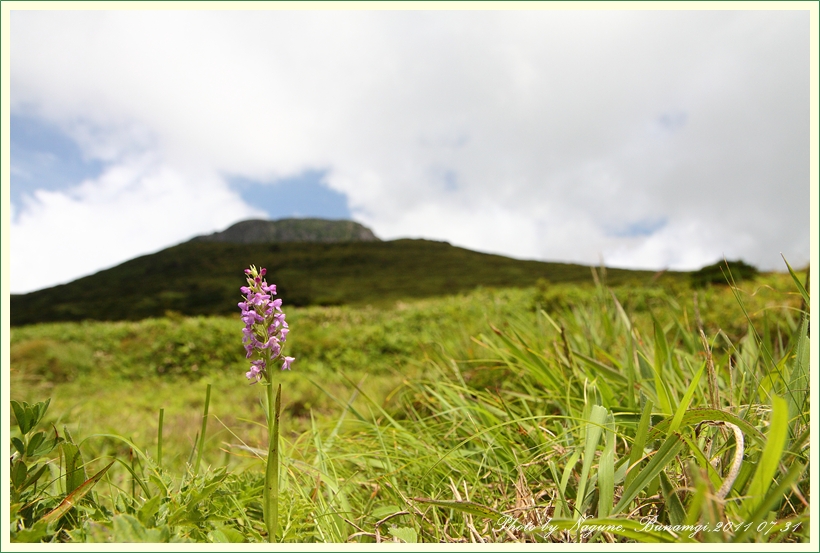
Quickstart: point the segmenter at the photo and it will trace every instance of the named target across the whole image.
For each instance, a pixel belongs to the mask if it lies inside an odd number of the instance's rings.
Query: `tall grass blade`
[[[652,410],[654,406],[651,400],[647,400],[642,413],[638,426],[637,432],[630,451],[628,470],[624,483],[624,487],[628,488],[640,471],[637,465],[643,457],[647,439],[648,431],[651,421]]]
[[[162,467],[163,455],[163,432],[164,410],[165,409],[161,408],[159,414],[159,418],[157,436],[157,463],[160,468]]]
[[[207,423],[209,408],[211,388],[211,384],[207,384],[206,391],[206,395],[200,433],[197,445],[197,454],[194,472],[198,475],[203,454],[206,435]]]
[[[111,461],[109,464],[73,491],[53,510],[45,515],[43,519],[47,524],[58,520],[91,491],[92,489],[116,461]]]
[[[580,359],[590,368],[597,372],[603,377],[619,382],[628,382],[628,378],[615,369],[604,364],[599,361],[572,349],[572,356]]]
[[[659,409],[665,414],[672,415],[673,411],[671,405],[670,394],[663,378],[656,367],[651,363],[642,351],[637,352],[639,364],[643,372],[645,370],[652,375],[654,382],[654,386],[650,390],[654,389],[656,401]]]
[[[503,514],[489,507],[470,501],[460,500],[440,500],[425,498],[412,498],[412,501],[429,504],[443,508],[452,509],[469,514],[490,518],[495,520],[504,516]]]
[[[553,481],[557,486],[559,499],[560,503],[555,508],[554,515],[555,513],[555,518],[561,518],[564,513],[569,513],[570,511],[564,491],[566,486],[561,487],[561,480],[559,479],[556,465],[554,461],[550,460],[548,464]]]
[[[667,436],[671,435],[678,430],[683,419],[685,413],[688,409],[692,398],[705,368],[706,364],[704,363],[695,375],[677,408],[676,412],[670,424],[667,432]]]
[[[688,472],[694,482],[694,491],[688,503],[684,524],[689,525],[697,524],[701,517],[703,507],[706,501],[709,490],[709,480],[703,477],[703,473],[694,461],[690,461],[688,468]]]
[[[562,497],[566,497],[566,492],[570,477],[581,455],[581,449],[575,449],[564,468],[559,487],[559,491]],[[572,513],[568,509],[567,516],[572,516]],[[578,502],[576,499],[576,505]]]
[[[676,433],[667,438],[644,469],[641,472],[624,491],[623,495],[611,514],[614,515],[618,514],[628,507],[631,502],[676,456],[684,444]]]
[[[694,409],[689,409],[684,415],[678,428],[682,428],[698,424],[705,421],[720,421],[732,423],[740,428],[747,437],[751,437],[760,444],[765,443],[766,439],[760,431],[746,421],[726,411],[713,409],[705,409],[698,408]],[[673,419],[667,418],[654,426],[650,431],[647,439],[650,442],[661,438],[663,434],[668,434],[667,430]]]
[[[787,266],[789,272],[794,282],[794,283],[801,295],[805,306],[810,306],[810,296],[808,292],[788,262],[781,254]]]
[[[772,414],[766,443],[754,475],[746,493],[748,497],[742,504],[741,509],[746,518],[762,504],[766,491],[771,487],[772,481],[779,466],[782,461],[782,455],[788,434],[788,406],[785,400],[777,396],[773,396]]]
[[[802,474],[806,468],[806,464],[795,462],[790,468],[780,481],[765,497],[761,499],[755,510],[748,515],[747,520],[753,521],[764,520],[770,520],[766,515],[777,502],[782,499],[784,495],[792,485]],[[755,525],[751,525],[735,536],[732,541],[736,543],[743,542],[750,533],[756,531]]]
[[[586,425],[586,433],[583,465],[578,485],[575,506],[576,516],[581,516],[584,512],[584,505],[586,494],[587,481],[600,437],[606,420],[607,410],[603,407],[599,405],[594,405],[591,410],[588,423]]]
[[[661,471],[659,475],[661,487],[665,501],[666,508],[672,525],[677,525],[682,523],[686,516],[683,505],[677,493],[677,490],[665,471]]]
[[[670,359],[670,352],[668,343],[665,332],[658,321],[653,316],[654,340],[654,363],[653,367],[654,371],[656,392],[660,403],[660,406],[665,412],[672,413],[672,397],[669,389],[667,385],[667,375],[664,374],[664,370]]]
[[[807,416],[809,412],[804,408],[809,389],[809,353],[810,347],[808,335],[809,329],[808,317],[804,315],[801,322],[794,356],[788,389],[789,417],[790,421],[801,415],[802,423],[808,424]]]
[[[615,426],[612,414],[608,414],[606,422],[606,430],[604,440],[605,445],[599,461],[598,480],[599,497],[598,514],[598,518],[606,518],[609,514],[614,504],[615,478]]]

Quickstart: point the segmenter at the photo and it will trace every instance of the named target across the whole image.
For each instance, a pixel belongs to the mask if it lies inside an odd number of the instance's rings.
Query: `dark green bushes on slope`
[[[759,272],[757,268],[748,264],[741,260],[735,261],[729,261],[723,260],[714,264],[706,266],[692,273],[691,278],[693,286],[702,287],[711,284],[720,284],[725,285],[753,279],[757,276]]]
[[[118,266],[66,284],[28,294],[11,296],[11,324],[15,326],[50,321],[110,320],[134,320],[164,316],[168,310],[191,316],[233,314],[240,299],[239,288],[243,284],[242,269],[252,262],[268,269],[269,281],[277,284],[280,296],[291,306],[359,304],[388,305],[397,300],[448,295],[471,290],[477,287],[531,287],[540,277],[555,282],[592,282],[590,268],[580,265],[519,260],[457,248],[446,243],[422,240],[397,240],[389,242],[238,244],[207,242],[190,242],[131,260]],[[608,284],[615,285],[625,279],[649,281],[652,272],[608,269]]]

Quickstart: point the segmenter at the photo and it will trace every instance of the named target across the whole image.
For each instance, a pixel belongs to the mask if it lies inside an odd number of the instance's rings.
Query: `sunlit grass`
[[[280,525],[284,541],[357,542],[392,541],[459,542],[566,541],[572,542],[801,541],[808,540],[808,347],[800,294],[788,275],[763,275],[734,289],[716,286],[695,291],[683,286],[646,288],[541,286],[525,290],[481,290],[466,295],[401,303],[389,308],[309,308],[288,310],[296,359],[293,372],[283,374],[283,436]],[[116,463],[95,488],[100,515],[81,519],[47,539],[142,541],[266,541],[261,504],[266,431],[257,393],[246,384],[238,319],[180,318],[127,323],[50,324],[14,329],[12,337],[12,398],[31,402],[53,397],[46,420],[61,431],[66,424],[93,473],[115,457],[135,466],[133,474]],[[201,476],[187,471],[201,424],[206,385],[212,386]],[[156,465],[158,410],[164,409],[162,468]],[[51,509],[60,494],[60,467],[54,466],[50,501],[41,502]]]

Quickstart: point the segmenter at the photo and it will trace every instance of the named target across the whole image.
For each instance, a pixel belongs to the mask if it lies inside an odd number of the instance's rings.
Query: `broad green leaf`
[[[599,460],[598,481],[599,496],[598,515],[599,518],[606,518],[614,505],[615,473],[615,428],[613,416],[610,413],[607,417],[603,452]]]
[[[41,519],[33,524],[31,528],[24,529],[15,533],[12,533],[12,541],[22,543],[34,543],[42,541],[44,537],[54,532],[53,529],[49,528],[49,523]]]
[[[242,543],[246,541],[242,533],[226,525],[221,525],[208,534],[212,542],[217,543]]]
[[[65,440],[62,445],[62,450],[64,458],[65,474],[65,489],[67,494],[71,494],[75,490],[81,486],[87,479],[87,475],[79,448],[74,442],[67,428],[64,428]]]
[[[51,400],[49,399],[44,402],[39,402],[31,405],[26,402],[19,402],[11,400],[11,406],[21,432],[24,435],[31,431],[41,421],[47,410]]]
[[[51,400],[50,398],[43,402],[38,402],[32,406],[34,417],[32,421],[32,428],[38,425],[44,416],[48,409]]]
[[[33,451],[32,456],[36,458],[37,457],[41,457],[50,453],[57,445],[62,443],[63,439],[57,435],[55,430],[55,435],[45,440]]]
[[[43,464],[37,470],[29,471],[28,475],[26,479],[21,488],[23,491],[38,481],[39,479],[47,469],[49,465]]]
[[[403,510],[396,505],[391,504],[376,508],[372,511],[371,516],[376,519],[379,520],[387,516],[398,512]]]
[[[14,400],[11,400],[11,406],[14,413],[19,428],[22,434],[25,435],[32,429],[32,414],[26,402],[18,402]]]
[[[391,527],[389,531],[391,535],[405,543],[418,543],[418,537],[415,529],[411,527]]]
[[[44,441],[46,437],[44,432],[40,431],[30,436],[29,441],[26,452],[26,456],[33,457],[35,452]]]
[[[143,525],[152,527],[154,518],[159,509],[162,497],[159,493],[153,497],[149,499],[142,505],[137,513],[138,518]]]
[[[771,487],[773,479],[782,460],[782,454],[785,446],[788,433],[788,405],[781,397],[773,396],[772,414],[766,441],[763,452],[757,465],[757,469],[746,492],[747,499],[743,503],[741,509],[744,514],[748,516],[759,507],[767,490]]]
[[[20,439],[16,437],[12,437],[11,442],[14,447],[21,455],[25,455],[26,451],[25,450],[25,446],[21,440]]]
[[[160,529],[154,528],[145,528],[136,517],[126,514],[120,514],[113,518],[113,527],[114,541],[122,543],[148,543],[169,542],[169,533],[166,526]]]
[[[588,477],[606,418],[607,410],[603,407],[599,405],[594,405],[591,410],[589,421],[586,426],[586,433],[583,465],[581,474],[579,479],[578,488],[575,505],[576,511],[576,515],[579,516],[583,514],[584,502],[586,495],[586,488]]]
[[[27,474],[27,467],[25,463],[22,459],[17,459],[12,466],[11,473],[11,479],[13,484],[15,488],[22,490]]]

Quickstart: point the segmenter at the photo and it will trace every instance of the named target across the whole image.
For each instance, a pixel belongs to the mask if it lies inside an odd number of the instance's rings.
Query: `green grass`
[[[809,536],[808,339],[799,290],[788,275],[762,275],[733,289],[716,286],[693,290],[679,281],[662,286],[574,286],[542,282],[535,288],[474,291],[460,295],[369,306],[287,308],[294,371],[280,374],[283,392],[280,540],[291,542],[368,542],[379,541],[462,542],[566,541],[579,542],[806,542]],[[36,523],[68,494],[64,462],[49,463],[49,482],[26,507],[12,506],[12,520],[25,522],[12,539],[80,541],[267,541],[261,508],[266,436],[261,386],[247,386],[238,317],[172,317],[135,322],[43,324],[11,329],[11,398],[31,402],[53,398],[41,428],[57,428],[61,436],[73,436],[89,478],[117,459],[75,509],[50,527]],[[207,384],[212,385],[201,471],[193,470]],[[162,468],[157,464],[159,409],[164,409]],[[682,526],[717,528],[721,531],[683,531]],[[744,455],[738,464],[736,451],[741,441]]]

